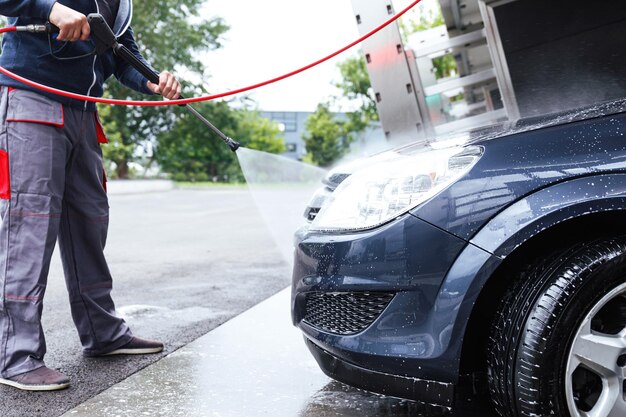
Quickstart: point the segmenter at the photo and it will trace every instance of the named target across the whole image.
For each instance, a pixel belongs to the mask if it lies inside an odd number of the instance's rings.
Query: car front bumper
[[[305,342],[310,351],[325,374],[336,380],[361,389],[386,395],[414,400],[422,403],[436,405],[451,410],[454,400],[455,388],[454,384],[388,374],[357,366],[334,356],[305,337]]]
[[[450,356],[449,344],[452,324],[438,316],[435,305],[441,305],[443,295],[439,293],[446,273],[467,243],[460,239],[411,215],[407,214],[379,228],[357,233],[305,233],[297,239],[292,290],[292,316],[294,324],[304,332],[308,345],[324,372],[336,379],[368,390],[445,406],[449,406],[458,377],[458,355]]]

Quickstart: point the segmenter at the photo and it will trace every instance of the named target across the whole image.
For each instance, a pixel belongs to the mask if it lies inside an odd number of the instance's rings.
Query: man
[[[111,295],[112,281],[103,253],[108,225],[108,206],[100,143],[106,141],[93,104],[40,92],[4,76],[0,76],[0,262],[0,383],[26,390],[57,390],[69,386],[69,379],[60,372],[46,367],[43,360],[46,349],[40,318],[51,254],[58,239],[74,321],[86,356],[156,353],[162,351],[163,344],[133,336],[123,319],[117,317]],[[141,58],[129,26],[132,13],[131,0],[64,0],[62,4],[53,0],[0,0],[0,14],[8,16],[10,25],[42,24],[48,21],[60,28],[58,36],[20,32],[4,35],[0,65],[25,77],[49,86],[93,96],[102,95],[104,81],[112,75],[125,85],[147,94],[158,93],[171,100],[179,96],[181,86],[172,74],[163,71],[158,85],[149,83],[142,75],[110,52],[96,56],[86,17],[88,13],[101,12],[120,41]]]

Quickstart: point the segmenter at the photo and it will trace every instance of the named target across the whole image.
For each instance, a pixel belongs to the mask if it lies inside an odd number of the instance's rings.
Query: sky
[[[357,26],[351,0],[208,0],[201,12],[204,18],[222,17],[231,29],[226,33],[222,48],[208,53],[204,59],[210,76],[206,83],[209,93],[219,93],[258,83],[294,70],[326,56],[359,38]],[[348,57],[360,54],[357,46],[335,58],[308,71],[274,85],[262,88],[249,95],[261,110],[276,111],[314,111],[318,103],[325,101],[332,95],[339,95],[339,91],[332,85],[341,79],[336,65]],[[395,10],[399,11],[410,4],[412,0],[393,0]],[[428,6],[437,0],[423,0],[423,4],[411,11],[416,14],[420,6]]]
[[[222,92],[254,84],[299,68],[335,51],[359,37],[350,0],[319,0],[313,1],[291,0],[208,0],[202,17],[220,16],[231,28],[226,34],[223,48],[208,53],[205,59],[209,72],[208,87],[210,93]],[[260,110],[283,111],[313,111],[318,104],[337,92],[332,83],[340,79],[336,64],[352,54],[358,54],[358,47],[309,71],[274,85],[261,88],[248,96],[256,101]]]

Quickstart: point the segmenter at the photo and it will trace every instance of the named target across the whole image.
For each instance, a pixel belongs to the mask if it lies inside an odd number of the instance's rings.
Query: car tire
[[[496,411],[503,417],[584,416],[605,417],[626,416],[626,388],[624,384],[626,367],[626,237],[617,237],[575,246],[534,264],[519,274],[503,298],[491,327],[487,350],[487,367],[490,395]]]

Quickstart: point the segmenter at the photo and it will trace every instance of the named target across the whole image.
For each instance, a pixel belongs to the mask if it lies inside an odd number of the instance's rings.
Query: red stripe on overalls
[[[10,177],[10,172],[9,157],[7,152],[3,150],[0,150],[0,199],[4,199],[8,200],[11,198]]]
[[[98,143],[103,144],[104,144],[108,143],[108,139],[105,133],[101,123],[98,114],[96,113],[98,112],[94,113],[96,126],[96,132],[98,140]]]

